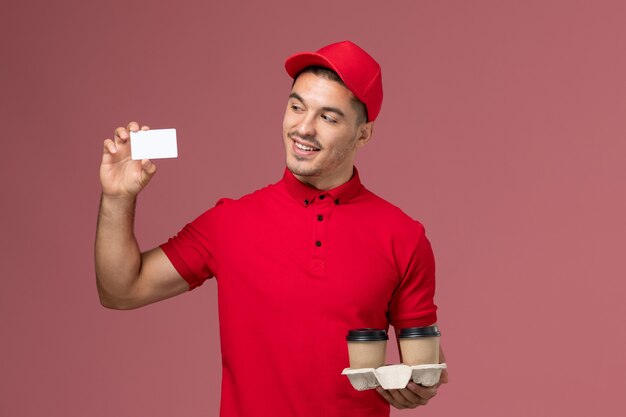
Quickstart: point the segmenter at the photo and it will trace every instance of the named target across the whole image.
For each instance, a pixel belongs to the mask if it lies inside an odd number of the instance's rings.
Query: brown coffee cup
[[[402,362],[407,365],[435,364],[439,364],[439,339],[441,334],[437,326],[430,326],[426,327],[418,327],[401,329],[400,333],[398,337],[400,346],[400,351]]]
[[[386,356],[386,348],[388,336],[385,330],[374,329],[370,328],[363,328],[350,330],[346,338],[348,346],[349,360],[351,369],[369,368],[376,368],[384,365]]]

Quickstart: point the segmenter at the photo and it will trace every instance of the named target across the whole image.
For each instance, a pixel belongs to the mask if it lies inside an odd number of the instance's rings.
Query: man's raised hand
[[[130,140],[130,131],[137,132],[140,128],[138,122],[130,122],[126,128],[122,127],[115,128],[114,140],[108,139],[104,140],[103,155],[100,170],[100,179],[104,195],[111,197],[129,197],[134,198],[148,183],[156,171],[156,165],[149,160],[145,159],[140,161],[131,159]],[[149,126],[142,126],[140,130],[149,130]]]

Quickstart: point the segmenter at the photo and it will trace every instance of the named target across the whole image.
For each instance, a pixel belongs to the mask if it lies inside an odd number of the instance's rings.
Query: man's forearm
[[[136,199],[132,198],[112,198],[103,194],[101,198],[96,235],[95,250],[95,265],[99,296],[102,304],[108,307],[116,307],[116,301],[132,297],[132,288],[138,277],[141,265],[141,255],[134,233],[134,216]]]

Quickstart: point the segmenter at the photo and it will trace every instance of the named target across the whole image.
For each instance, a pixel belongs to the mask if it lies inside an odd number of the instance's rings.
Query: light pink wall
[[[452,381],[427,408],[393,414],[397,416],[620,416],[626,367],[624,324],[626,204],[626,3],[622,1],[372,1],[258,2],[76,1],[4,2],[0,14],[1,220],[2,224],[0,298],[0,416],[54,416],[218,416],[220,369],[214,283],[172,300],[131,312],[108,311],[98,305],[93,271],[92,248],[99,195],[97,174],[102,140],[132,118],[155,127],[178,128],[180,159],[159,161],[159,174],[140,198],[136,231],[144,249],[157,245],[222,196],[236,197],[278,179],[284,167],[279,128],[290,82],[281,65],[288,54],[344,39],[357,41],[382,63],[386,96],[373,141],[361,154],[358,167],[367,186],[425,223],[438,257],[438,304]]]

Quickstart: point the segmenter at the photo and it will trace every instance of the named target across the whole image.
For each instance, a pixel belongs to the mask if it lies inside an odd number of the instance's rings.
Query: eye
[[[322,114],[321,116],[323,120],[331,124],[336,124],[338,121],[334,118],[333,117],[328,115],[329,114]]]
[[[297,112],[303,111],[303,107],[297,103],[291,103],[289,106],[289,107],[292,111]]]

